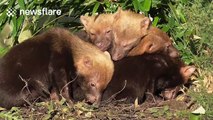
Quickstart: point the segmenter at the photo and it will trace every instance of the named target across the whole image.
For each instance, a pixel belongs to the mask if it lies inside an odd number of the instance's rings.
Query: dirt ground
[[[140,105],[137,104],[137,99],[133,105],[133,103],[129,103],[126,99],[120,99],[122,100],[118,100],[104,101],[99,108],[85,104],[84,102],[78,102],[73,105],[70,106],[66,104],[63,100],[59,102],[46,102],[36,103],[35,105],[24,107],[19,108],[19,113],[22,118],[28,120],[63,120],[73,120],[77,119],[79,120],[83,119],[104,120],[128,120],[126,119],[133,120],[181,120],[188,120],[189,114],[191,110],[194,103],[191,101],[186,99],[181,101],[179,100],[171,100],[167,101],[151,99],[147,100],[143,103]]]

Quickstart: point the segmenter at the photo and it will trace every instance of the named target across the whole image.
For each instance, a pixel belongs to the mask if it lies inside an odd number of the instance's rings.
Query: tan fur
[[[137,45],[146,34],[150,24],[150,20],[142,14],[138,14],[127,10],[125,11],[124,11],[120,9],[115,13],[114,19],[113,26],[114,41],[113,41],[111,53],[112,57],[113,60],[117,60],[121,59],[125,56],[126,56],[129,51],[130,50]]]
[[[81,16],[80,19],[82,23],[84,26],[84,28],[88,34],[91,42],[97,46],[103,51],[107,50],[110,46],[112,39],[113,39],[112,30],[113,14],[98,14],[100,15],[90,16]]]
[[[77,74],[78,74],[85,77],[85,83],[81,83],[87,85],[82,88],[84,89],[88,89],[88,85],[89,83],[93,83],[96,84],[97,93],[96,94],[98,97],[95,102],[100,102],[101,96],[100,91],[102,92],[110,81],[112,77],[114,71],[114,67],[113,63],[108,55],[105,54],[96,47],[95,47],[91,44],[80,39],[76,36],[73,35],[68,31],[64,29],[58,28],[53,30],[55,31],[54,32],[58,34],[61,40],[65,40],[67,45],[70,46],[73,56],[74,60],[74,64],[77,70]],[[61,45],[56,45],[54,46],[59,48],[58,49],[60,52],[59,46]],[[88,94],[88,96],[94,96],[89,94]],[[88,93],[90,92],[88,91],[87,91]]]
[[[195,71],[196,70],[195,66],[184,66],[180,68],[180,72],[182,75],[184,80],[184,84],[186,84],[191,76]]]
[[[172,42],[167,34],[161,30],[155,27],[151,27],[148,32],[148,33],[140,42],[140,43],[129,52],[128,56],[132,56],[141,55],[145,53],[163,52],[166,54],[168,54],[172,57],[178,57],[179,55],[178,51],[172,44]]]

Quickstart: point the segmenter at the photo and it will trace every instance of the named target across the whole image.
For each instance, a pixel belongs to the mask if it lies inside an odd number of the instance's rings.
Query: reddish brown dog
[[[97,46],[103,51],[107,50],[110,51],[113,60],[119,60],[126,56],[130,56],[141,55],[145,53],[164,52],[165,54],[169,54],[172,57],[178,57],[179,53],[177,49],[172,45],[172,42],[167,34],[161,30],[155,27],[151,27],[149,18],[146,17],[142,14],[138,14],[128,10],[122,11],[124,10],[120,9],[114,14],[102,14],[94,16],[81,16],[81,21],[88,35],[88,37],[87,37],[91,42]]]
[[[154,27],[150,27],[148,31],[148,34],[142,39],[138,45],[131,50],[128,54],[128,56],[132,56],[141,55],[145,53],[155,53],[160,52],[164,54],[168,55],[173,58],[179,57],[179,53],[177,49],[173,46],[172,41],[167,34],[158,28]]]

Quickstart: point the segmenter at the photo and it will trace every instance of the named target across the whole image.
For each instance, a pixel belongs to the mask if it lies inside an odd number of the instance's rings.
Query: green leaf
[[[139,10],[139,6],[140,4],[138,0],[133,0],[133,4],[135,12],[137,12]]]
[[[112,4],[109,0],[104,0],[104,2],[100,4],[104,4],[107,8],[110,8]]]
[[[189,120],[201,120],[201,118],[199,114],[198,115],[194,114],[190,114]]]
[[[84,6],[88,6],[93,4],[98,1],[94,0],[85,0],[83,4]]]
[[[12,24],[13,22],[12,26],[13,30],[12,32],[12,36],[15,37],[17,34],[17,22],[16,17],[12,17]]]
[[[8,8],[10,8],[14,5],[15,1],[16,0],[13,0],[9,2]]]
[[[24,20],[24,16],[20,16],[17,20],[17,29],[20,30],[21,26],[22,25]]]
[[[157,26],[158,20],[159,22],[159,17],[154,17],[154,21],[152,23],[153,26]]]
[[[163,107],[163,111],[166,112],[169,110],[169,106],[167,105]]]
[[[8,1],[6,0],[2,0],[0,3],[0,5],[2,5],[6,3]]]
[[[24,0],[18,0],[18,3],[21,9],[25,9],[25,5]]]
[[[180,33],[179,31],[176,35],[176,37],[180,38],[184,36],[185,32],[186,31],[181,31]]]
[[[7,11],[6,10],[1,14],[0,19],[0,32],[2,30],[4,25],[3,25],[7,19],[8,17],[6,14]]]
[[[39,4],[41,4],[45,1],[43,0],[34,0],[34,3]]]
[[[70,0],[63,0],[62,3],[62,5],[64,5]]]
[[[179,23],[178,17],[176,16],[178,16],[176,12],[176,8],[171,4],[173,3],[169,3],[168,5],[170,8],[171,12],[174,16],[177,22],[178,21]]]
[[[168,24],[167,24],[169,28],[173,28],[175,26],[176,22],[174,18],[172,17],[170,17],[168,21]]]
[[[159,110],[157,108],[153,107],[154,108],[149,108],[148,111],[152,114],[157,113]]]
[[[98,8],[99,8],[100,4],[101,3],[97,2],[96,3],[93,9],[92,14],[95,14],[96,13]]]
[[[147,12],[149,11],[151,6],[152,0],[144,0],[143,5],[143,10]]]
[[[178,16],[179,15],[181,22],[186,23],[186,20],[184,15],[179,9],[177,12]]]
[[[33,3],[35,2],[29,2],[31,3],[27,3],[26,9],[33,9],[37,6]]]
[[[185,4],[188,3],[188,0],[181,0],[181,2]]]
[[[163,25],[162,31],[163,30],[165,32],[166,32],[170,29],[168,25]]]

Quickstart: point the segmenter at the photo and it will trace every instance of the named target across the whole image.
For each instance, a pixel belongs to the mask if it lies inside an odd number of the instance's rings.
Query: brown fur
[[[135,13],[130,11],[124,11],[120,9],[115,13],[114,17],[113,28],[112,28],[114,36],[114,39],[112,45],[111,51],[112,59],[116,61],[117,60],[119,60],[126,56],[130,50],[136,46],[142,39],[147,34],[150,23],[150,22],[149,18],[144,16],[145,15]]]
[[[177,49],[172,45],[172,42],[167,34],[161,30],[155,27],[150,27],[149,31],[148,29],[148,34],[142,39],[138,45],[131,50],[128,54],[128,56],[132,56],[141,55],[145,53],[149,53],[160,52],[167,54],[172,57],[179,57],[179,53]]]
[[[155,95],[159,95],[161,92],[164,93],[164,91],[168,91],[170,88],[170,92],[172,92],[171,89],[174,90],[174,88],[186,83],[193,72],[194,72],[195,68],[192,66],[185,66],[180,60],[171,58],[166,55],[162,54],[146,54],[139,56],[127,57],[115,62],[115,71],[113,77],[111,81],[107,87],[103,95],[103,100],[107,99],[119,91],[124,87],[123,91],[122,91],[114,98],[118,99],[125,98],[129,98],[133,100],[138,97],[140,101],[141,102],[142,102],[145,95],[143,94],[147,91]],[[174,98],[177,92],[174,92],[172,96],[168,94],[163,94],[163,97],[170,99]],[[126,86],[125,85],[125,80],[127,81]]]
[[[61,97],[61,95],[70,103],[72,98],[70,95],[72,88],[72,84],[78,84],[82,88],[87,99],[89,103],[99,104],[102,92],[104,90],[111,79],[113,72],[113,64],[109,56],[110,55],[106,55],[97,48],[90,44],[81,40],[77,37],[73,35],[68,31],[64,29],[60,28],[50,29],[49,31],[29,39],[18,45],[14,47],[1,59],[0,64],[0,106],[3,107],[9,108],[13,106],[23,106],[21,105],[34,101],[37,97],[46,98],[44,99],[51,97],[57,99]],[[73,83],[71,81],[74,79]]]
[[[73,33],[73,34],[77,36],[82,40],[87,41],[85,42],[90,42],[89,39],[89,37],[86,31],[84,30],[80,30]]]
[[[80,19],[83,25],[84,25],[84,29],[85,29],[89,37],[90,42],[94,44],[103,51],[104,51],[108,50],[111,44],[111,42],[113,38],[112,30],[113,14],[98,14],[100,15],[88,16],[81,16]]]

